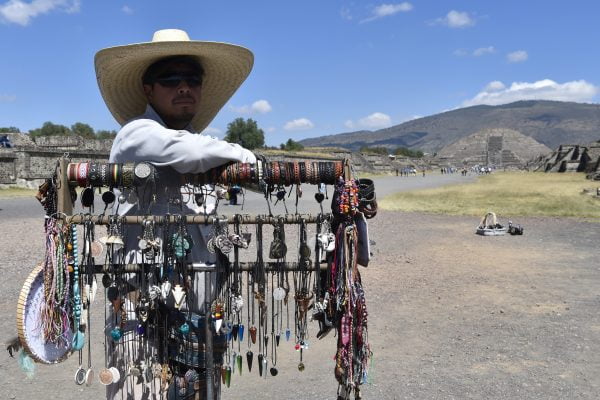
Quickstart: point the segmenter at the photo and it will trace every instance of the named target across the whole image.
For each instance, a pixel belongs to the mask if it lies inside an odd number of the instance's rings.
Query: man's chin
[[[195,113],[187,112],[180,112],[182,113],[178,113],[175,115],[171,115],[169,119],[169,117],[164,118],[164,121],[167,122],[167,125],[172,126],[176,126],[185,127],[189,125],[193,119],[195,115]]]

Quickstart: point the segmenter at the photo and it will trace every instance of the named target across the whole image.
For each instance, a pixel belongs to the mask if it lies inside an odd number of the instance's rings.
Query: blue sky
[[[94,53],[105,47],[149,41],[155,29],[178,28],[186,30],[192,39],[229,42],[247,47],[255,53],[255,66],[249,78],[210,125],[207,132],[222,138],[229,122],[238,117],[253,118],[265,132],[267,144],[276,145],[286,141],[364,129],[375,130],[422,116],[473,104],[500,104],[522,99],[548,99],[597,103],[600,90],[600,23],[600,3],[594,0],[565,2],[533,0],[465,0],[389,2],[318,0],[288,1],[116,0],[0,0],[0,126],[15,126],[24,131],[40,127],[46,120],[69,126],[76,122],[88,123],[97,130],[120,128],[105,106],[97,88],[93,64]]]

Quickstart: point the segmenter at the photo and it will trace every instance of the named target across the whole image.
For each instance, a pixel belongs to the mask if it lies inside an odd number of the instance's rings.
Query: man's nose
[[[190,86],[188,84],[185,80],[182,80],[179,85],[177,89],[178,93],[181,94],[189,93],[191,90]]]

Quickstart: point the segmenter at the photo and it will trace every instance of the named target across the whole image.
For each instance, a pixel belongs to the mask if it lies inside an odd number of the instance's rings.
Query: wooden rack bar
[[[273,224],[281,221],[285,224],[299,224],[303,221],[308,224],[317,223],[319,217],[313,215],[291,214],[287,214],[282,216],[257,216],[243,215],[239,222],[241,224],[256,224],[260,223],[267,224]],[[125,224],[140,224],[144,221],[153,221],[158,224],[173,223],[177,223],[179,217],[175,215],[165,216],[149,215],[143,216],[139,215],[135,216],[127,216],[119,217],[120,221]],[[186,215],[185,220],[186,224],[204,224],[208,225],[213,224],[217,220],[231,224],[236,222],[236,216],[216,216],[194,215]],[[108,225],[111,217],[107,215],[93,215],[77,214],[79,215],[63,216],[65,223],[82,224],[88,220],[98,225]]]
[[[108,265],[96,264],[94,267],[94,273],[98,274],[115,272],[113,266],[118,268],[119,272],[128,273],[136,273],[141,271],[142,269],[149,270],[153,268],[152,264],[114,264]],[[284,262],[280,263],[274,262],[264,262],[264,269],[267,271],[277,271],[281,270],[286,271],[295,271],[299,269],[297,262]],[[212,272],[216,271],[215,265],[207,265],[203,263],[188,263],[187,265],[188,271],[199,272]],[[239,262],[239,271],[248,272],[254,269],[255,262]],[[322,262],[319,266],[320,270],[327,270],[327,264]],[[314,270],[317,268],[309,267],[305,270]],[[160,265],[153,264],[159,269]],[[232,262],[230,268],[234,267]]]

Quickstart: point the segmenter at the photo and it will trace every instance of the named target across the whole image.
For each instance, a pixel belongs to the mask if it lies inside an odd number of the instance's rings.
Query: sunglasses
[[[202,83],[202,79],[195,75],[190,75],[174,74],[160,77],[155,80],[155,82],[166,88],[174,88],[179,86],[183,80],[187,85],[191,88],[199,87]]]

